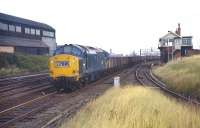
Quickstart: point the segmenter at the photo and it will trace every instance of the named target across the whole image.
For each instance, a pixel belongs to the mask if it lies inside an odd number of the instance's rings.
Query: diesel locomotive
[[[84,85],[86,83],[97,80],[99,78],[109,72],[113,72],[138,63],[147,59],[146,57],[137,56],[129,57],[110,57],[109,53],[102,49],[74,44],[66,44],[56,49],[54,55],[49,60],[49,72],[50,76],[52,79],[57,90],[59,90],[63,89],[66,91],[70,91],[80,86],[80,84]]]
[[[93,81],[99,78],[105,71],[108,64],[108,62],[109,54],[105,51],[101,49],[85,46],[73,44],[68,44],[70,45],[65,45],[60,47],[55,50],[54,56],[49,59],[49,70],[50,76],[53,80],[55,85],[58,90],[62,89],[67,90],[72,90],[77,87],[80,83],[84,84],[85,83]]]

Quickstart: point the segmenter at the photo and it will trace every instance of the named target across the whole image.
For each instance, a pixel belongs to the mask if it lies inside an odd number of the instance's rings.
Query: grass
[[[165,96],[158,91],[151,88],[146,88],[137,86],[133,87],[133,86],[122,88],[112,88],[105,93],[104,95],[89,103],[68,122],[64,123],[61,128],[117,128],[200,128],[200,111],[190,106],[190,107],[177,102]]]
[[[32,72],[37,72],[47,70],[48,66],[48,56],[42,56],[30,55],[18,54],[0,53],[0,76],[11,75],[19,74],[23,73]]]
[[[198,55],[195,56],[187,57],[176,61],[170,62],[163,66],[158,68],[153,71],[156,76],[157,76],[169,86],[167,87],[174,90],[177,92],[182,93],[186,95],[191,96],[196,98],[200,98],[200,56]]]

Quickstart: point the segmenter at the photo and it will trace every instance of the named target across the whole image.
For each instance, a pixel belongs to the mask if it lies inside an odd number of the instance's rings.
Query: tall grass
[[[153,71],[155,75],[156,75],[167,84],[169,88],[174,90],[180,93],[184,93],[185,95],[189,95],[198,98],[200,98],[200,57],[199,55],[195,55],[197,56],[187,57],[176,61],[170,62],[163,66],[158,68]]]
[[[42,56],[30,55],[18,54],[0,53],[0,74],[1,76],[6,75],[12,75],[21,73],[26,72],[35,72],[47,70],[48,64],[48,56]]]
[[[131,87],[127,87],[119,89],[113,88],[108,91],[102,96],[96,100],[91,102],[79,112],[78,112],[76,116],[68,122],[63,124],[60,128],[200,128],[200,111],[193,108],[182,104],[170,99],[162,94],[158,91],[153,89],[141,87],[137,86],[138,87]]]

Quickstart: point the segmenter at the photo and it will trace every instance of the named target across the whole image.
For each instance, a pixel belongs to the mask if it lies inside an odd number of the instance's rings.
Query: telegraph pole
[[[172,62],[173,60],[173,47],[172,49]]]
[[[169,61],[169,38],[167,44],[168,50],[167,54],[168,52],[168,63]]]

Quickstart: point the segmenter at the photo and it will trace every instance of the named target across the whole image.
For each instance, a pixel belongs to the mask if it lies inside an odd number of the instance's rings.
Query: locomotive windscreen
[[[54,55],[64,54],[68,54],[76,56],[81,56],[82,54],[81,50],[71,45],[66,45],[61,47],[60,47],[56,49]]]

